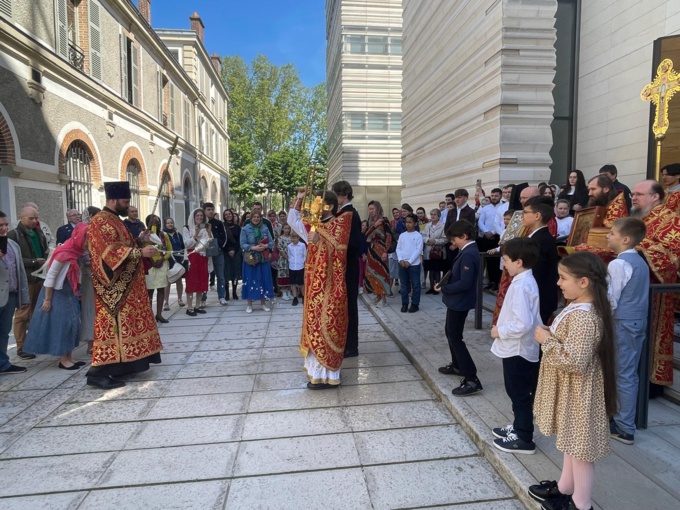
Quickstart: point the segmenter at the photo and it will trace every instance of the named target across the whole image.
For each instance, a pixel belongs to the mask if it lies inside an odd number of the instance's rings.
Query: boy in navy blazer
[[[450,225],[446,233],[451,241],[451,248],[459,250],[457,256],[453,262],[450,279],[441,287],[437,284],[434,289],[442,292],[442,300],[447,308],[445,331],[451,353],[452,361],[449,365],[439,368],[439,372],[447,374],[463,375],[460,386],[451,390],[455,396],[467,396],[481,391],[483,388],[477,376],[476,366],[463,340],[463,332],[468,312],[476,305],[476,292],[475,288],[480,267],[480,256],[475,240],[473,224],[465,220],[459,220]]]

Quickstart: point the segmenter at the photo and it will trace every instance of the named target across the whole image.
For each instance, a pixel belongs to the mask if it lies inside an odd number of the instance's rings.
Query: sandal
[[[178,303],[179,307],[184,307],[187,305],[181,300],[182,299],[178,300]]]

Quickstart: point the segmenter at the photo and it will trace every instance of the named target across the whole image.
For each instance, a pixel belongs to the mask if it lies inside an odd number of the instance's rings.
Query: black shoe
[[[35,359],[36,357],[36,355],[35,354],[27,353],[22,350],[21,351],[17,351],[17,355],[22,359],[27,359],[25,360],[31,359]]]
[[[68,367],[64,366],[60,361],[57,366],[61,369],[68,370],[77,370],[81,368],[81,366],[74,364],[72,366]]]
[[[559,491],[557,481],[544,480],[538,484],[530,486],[527,493],[535,500],[541,502],[547,499],[552,499],[565,496]]]
[[[125,386],[125,382],[108,377],[99,377],[87,376],[87,385],[96,387],[107,390],[109,389],[113,389]]]
[[[79,367],[82,367],[86,365],[87,363],[83,361],[77,361],[79,362],[74,362],[75,365]]]
[[[509,433],[514,433],[514,429],[513,424],[510,424],[503,427],[497,428],[493,428],[492,430],[492,434],[497,438],[498,438],[502,439],[507,437]]]
[[[408,313],[414,313],[419,311],[419,305],[410,305],[412,306],[408,309]]]
[[[166,324],[169,323],[169,320],[165,319],[161,314],[161,316],[157,316],[156,319],[157,322],[160,323]]]
[[[634,435],[625,433],[620,430],[617,425],[615,421],[610,421],[610,436],[611,438],[620,442],[624,444],[630,445],[634,444]]]
[[[0,370],[0,375],[11,375],[23,373],[27,372],[27,368],[15,365],[10,365],[10,367],[5,370],[1,371]]]
[[[489,283],[483,287],[483,290],[491,290],[493,286],[493,284],[491,283]]]
[[[207,312],[207,311],[201,308],[196,308],[194,311],[198,314],[206,314]]]
[[[439,367],[438,370],[440,373],[448,375],[462,375],[462,374],[458,368],[453,365],[453,363],[451,363],[443,367]]]
[[[207,300],[207,292],[203,292],[201,298],[201,302],[206,302]]]
[[[433,288],[432,288],[428,290],[424,293],[427,294],[434,294],[435,292]]]
[[[192,309],[187,309],[186,314],[190,316],[195,317],[197,316],[197,314],[196,310]]]
[[[294,297],[292,301],[292,306],[297,306],[299,301],[298,302],[298,297]]]
[[[462,378],[460,387],[452,389],[452,394],[456,396],[468,396],[479,392],[483,390],[481,383],[478,379],[472,380],[466,378]]]
[[[435,291],[434,290],[433,295],[439,295],[440,293],[439,291]]]
[[[572,509],[576,510],[576,508],[571,500],[571,495],[564,495],[560,494],[559,496],[547,499],[542,502],[541,507],[542,510],[565,510]]]
[[[570,498],[568,502],[568,505],[564,507],[565,509],[570,510],[578,510],[574,503],[572,499]],[[592,507],[588,510],[593,510],[593,507]]]
[[[349,358],[356,357],[359,355],[358,350],[345,350],[344,353],[344,358]]]
[[[493,441],[495,447],[500,450],[505,452],[519,454],[534,454],[536,451],[536,444],[532,441],[526,442],[521,439],[513,432],[511,432],[504,438],[498,438]]]
[[[408,312],[408,308],[409,308],[408,304],[403,304],[401,308],[401,312],[404,313]]]
[[[322,383],[314,384],[310,382],[307,383],[307,388],[311,390],[322,390],[336,388],[340,385],[333,385],[326,383]]]
[[[491,292],[496,293],[499,291],[499,287],[498,284],[494,283],[491,287],[490,290]]]
[[[301,304],[302,303],[303,305],[304,301],[304,296],[300,296],[299,300]]]

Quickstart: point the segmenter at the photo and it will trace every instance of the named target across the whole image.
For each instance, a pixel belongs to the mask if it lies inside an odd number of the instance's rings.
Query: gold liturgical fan
[[[655,177],[657,181],[660,179],[661,145],[665,137],[669,127],[668,112],[669,103],[674,94],[680,90],[680,74],[673,69],[673,62],[669,59],[664,59],[659,65],[657,69],[657,74],[653,82],[645,86],[641,93],[641,99],[652,102],[656,108],[653,126],[652,127],[656,142],[656,156]]]

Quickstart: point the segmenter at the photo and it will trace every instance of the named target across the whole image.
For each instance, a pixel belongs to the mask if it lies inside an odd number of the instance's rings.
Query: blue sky
[[[304,84],[311,87],[325,80],[325,0],[194,0],[189,2],[185,0],[151,0],[151,19],[153,28],[190,28],[189,18],[196,10],[205,24],[205,43],[209,54],[215,52],[219,55],[239,55],[249,63],[260,53],[277,65],[294,64],[300,72],[300,76]]]

